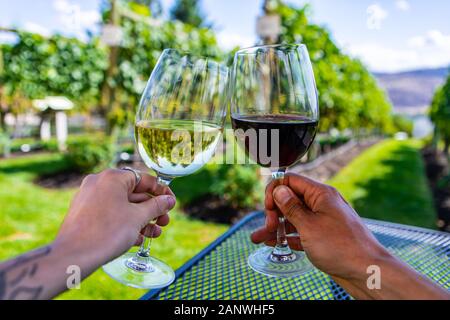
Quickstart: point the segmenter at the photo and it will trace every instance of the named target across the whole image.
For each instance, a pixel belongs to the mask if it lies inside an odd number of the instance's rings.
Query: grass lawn
[[[363,217],[433,228],[436,217],[433,205],[431,193],[427,185],[422,159],[420,153],[421,143],[417,141],[401,141],[387,140],[376,145],[359,156],[329,182],[337,187]],[[34,156],[0,161],[0,257],[1,261],[46,244],[53,239],[64,216],[75,190],[48,190],[35,185],[33,181],[38,175],[59,171],[66,168],[62,156],[55,154],[44,154]],[[171,213],[173,220],[160,239],[154,241],[153,255],[161,258],[175,268],[180,266],[226,230],[227,226],[209,223],[191,219],[182,214],[179,208],[175,208]],[[80,290],[74,290],[60,296],[59,299],[137,299],[146,291],[126,287],[109,278],[103,271],[99,270],[83,282]],[[180,179],[173,184],[181,203],[203,192],[211,180],[210,173],[203,171],[188,178]]]
[[[48,190],[35,185],[32,181],[40,174],[58,171],[66,167],[61,155],[49,154],[6,160],[0,160],[0,218],[2,222],[0,226],[0,261],[46,244],[53,239],[68,208],[70,201],[76,190]],[[228,227],[223,225],[213,224],[191,219],[183,215],[177,207],[171,213],[172,220],[170,226],[166,228],[162,237],[154,241],[153,254],[167,262],[176,269],[223,233]],[[80,290],[74,290],[60,296],[59,299],[136,299],[143,295],[145,291],[126,287],[109,278],[103,271],[99,270],[83,282]]]
[[[364,217],[429,228],[435,228],[436,215],[433,204],[431,192],[428,186],[420,150],[422,146],[421,142],[413,140],[404,141],[386,140],[365,151],[338,174],[329,183],[336,187],[355,208],[360,215]]]

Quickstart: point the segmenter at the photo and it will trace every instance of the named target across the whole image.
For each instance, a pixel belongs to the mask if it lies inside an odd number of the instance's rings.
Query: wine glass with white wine
[[[159,59],[145,89],[136,115],[135,136],[140,156],[148,167],[154,170],[161,185],[168,186],[174,178],[190,175],[203,167],[212,157],[222,135],[224,122],[226,116],[228,71],[227,67],[208,58],[198,57],[172,49],[165,49]],[[111,262],[103,267],[104,271],[116,280],[129,286],[148,289],[165,287],[174,281],[174,273],[171,267],[150,255],[151,240],[146,238],[137,253],[128,253]]]

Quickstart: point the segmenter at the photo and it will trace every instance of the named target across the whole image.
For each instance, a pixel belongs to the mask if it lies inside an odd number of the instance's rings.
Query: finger
[[[321,194],[329,189],[330,187],[326,185],[305,177],[293,173],[289,173],[285,176],[283,184],[287,186],[298,196],[302,196],[307,206],[313,210],[316,206],[316,201]]]
[[[301,194],[306,194],[309,190],[314,189],[318,189],[325,188],[328,186],[326,185],[318,182],[312,179],[297,174],[291,173],[287,173],[284,178],[283,184],[288,186],[295,192]]]
[[[282,214],[277,210],[266,210],[266,218],[265,223],[266,229],[270,232],[276,232],[279,222],[279,214]]]
[[[279,224],[279,217],[283,215],[279,209],[275,210],[266,210],[266,215],[265,228],[270,232],[276,232]],[[294,226],[288,221],[285,222],[286,226],[286,231],[289,232],[297,232]]]
[[[272,239],[276,239],[276,232],[270,232],[265,228],[261,228],[251,234],[251,241],[256,244],[259,244]]]
[[[140,233],[144,236],[150,238],[155,238],[159,237],[162,233],[162,231],[161,227],[158,226],[153,224],[148,224],[142,229]]]
[[[140,182],[136,187],[134,192],[137,193],[148,193],[154,196],[165,195],[170,195],[174,196],[174,195],[170,188],[166,186],[159,184],[157,178],[145,173],[141,173],[142,178]]]
[[[147,226],[143,228],[139,234],[134,245],[139,247],[140,246],[141,246],[144,241],[144,235],[149,238],[158,238],[162,233],[162,229],[157,226],[156,225],[156,229],[147,229]]]
[[[294,193],[289,187],[283,186],[279,186],[275,188],[273,195],[276,204],[279,209],[288,220],[299,230],[303,219],[304,222],[312,212],[303,203]]]
[[[277,236],[277,230],[273,231],[268,230],[268,229],[264,227],[257,230],[251,234],[251,239],[253,243],[258,244],[262,243],[268,240],[272,240],[272,239],[276,240]],[[297,233],[297,232],[296,228],[291,224],[292,223],[286,222],[285,228],[287,235]]]
[[[265,193],[265,208],[268,210],[275,210],[276,208],[275,202],[273,200],[273,191],[277,186],[281,185],[283,181],[279,179],[274,179],[276,180],[273,180],[267,185]]]
[[[302,245],[301,243],[301,239],[298,235],[292,236],[288,235],[287,238],[289,247],[294,250],[298,251],[302,251],[304,250]]]
[[[286,221],[285,224],[285,230],[287,235],[293,234],[297,234],[298,237],[298,230],[288,221]]]
[[[157,196],[150,199],[144,202],[135,205],[140,209],[141,215],[137,218],[142,219],[138,222],[140,222],[143,228],[147,223],[167,214],[169,210],[170,210],[175,206],[176,200],[173,196],[169,195],[160,195],[162,196]]]
[[[163,227],[168,225],[170,221],[170,218],[168,214],[166,214],[164,215],[159,217],[156,222],[157,225]]]
[[[293,250],[299,251],[303,251],[303,247],[302,247],[300,238],[298,237],[287,237],[289,247]],[[264,242],[264,243],[266,246],[275,247],[276,243],[277,243],[276,239],[271,239],[269,240]]]
[[[130,193],[128,197],[129,202],[134,203],[140,203],[148,200],[152,197],[146,193]]]
[[[134,173],[128,170],[111,169],[107,169],[96,175],[88,176],[88,179],[85,179],[87,184],[91,181],[95,181],[108,187],[113,183],[118,185],[122,187],[129,193],[130,193],[134,190],[136,182],[136,177]],[[116,191],[122,193],[121,189]]]
[[[141,246],[143,242],[144,238],[143,235],[139,234],[137,239],[134,245],[135,246]]]

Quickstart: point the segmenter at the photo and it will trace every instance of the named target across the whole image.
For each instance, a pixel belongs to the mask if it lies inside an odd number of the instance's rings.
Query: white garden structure
[[[56,133],[56,137],[58,142],[58,146],[61,151],[65,150],[66,146],[66,142],[68,135],[68,119],[66,113],[66,111],[73,109],[74,105],[72,101],[65,97],[55,96],[49,96],[44,99],[34,100],[32,105],[41,113],[40,136],[43,141],[47,141],[51,139],[51,122],[53,118],[55,119]]]

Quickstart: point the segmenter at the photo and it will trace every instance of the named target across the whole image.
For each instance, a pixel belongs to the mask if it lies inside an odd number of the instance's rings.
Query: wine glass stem
[[[286,234],[285,216],[279,217],[279,222],[277,232],[277,242],[271,254],[270,259],[274,262],[282,263],[291,262],[295,260],[296,256],[289,247]],[[276,180],[277,179],[283,180],[285,175],[285,170],[272,173],[272,178]]]
[[[146,258],[150,256],[150,252],[152,243],[152,236],[150,237],[145,237],[144,235],[143,240],[143,241],[137,253],[138,256],[142,258]],[[151,224],[155,224],[156,222],[156,220],[155,220],[151,222]],[[152,232],[153,234],[153,231]]]
[[[153,237],[153,232],[154,228],[153,227],[151,236],[149,237],[143,237],[143,241],[138,251],[134,257],[133,262],[139,263],[147,265],[147,269],[153,269],[151,262],[148,258],[150,257],[151,248]],[[172,180],[164,177],[158,176],[157,178],[159,184],[165,186],[169,186]],[[157,220],[153,220],[150,224],[156,224]]]
[[[286,227],[285,218],[283,217],[279,217],[279,223],[277,231],[277,247],[280,248],[284,248],[288,247],[288,243],[286,233]]]

